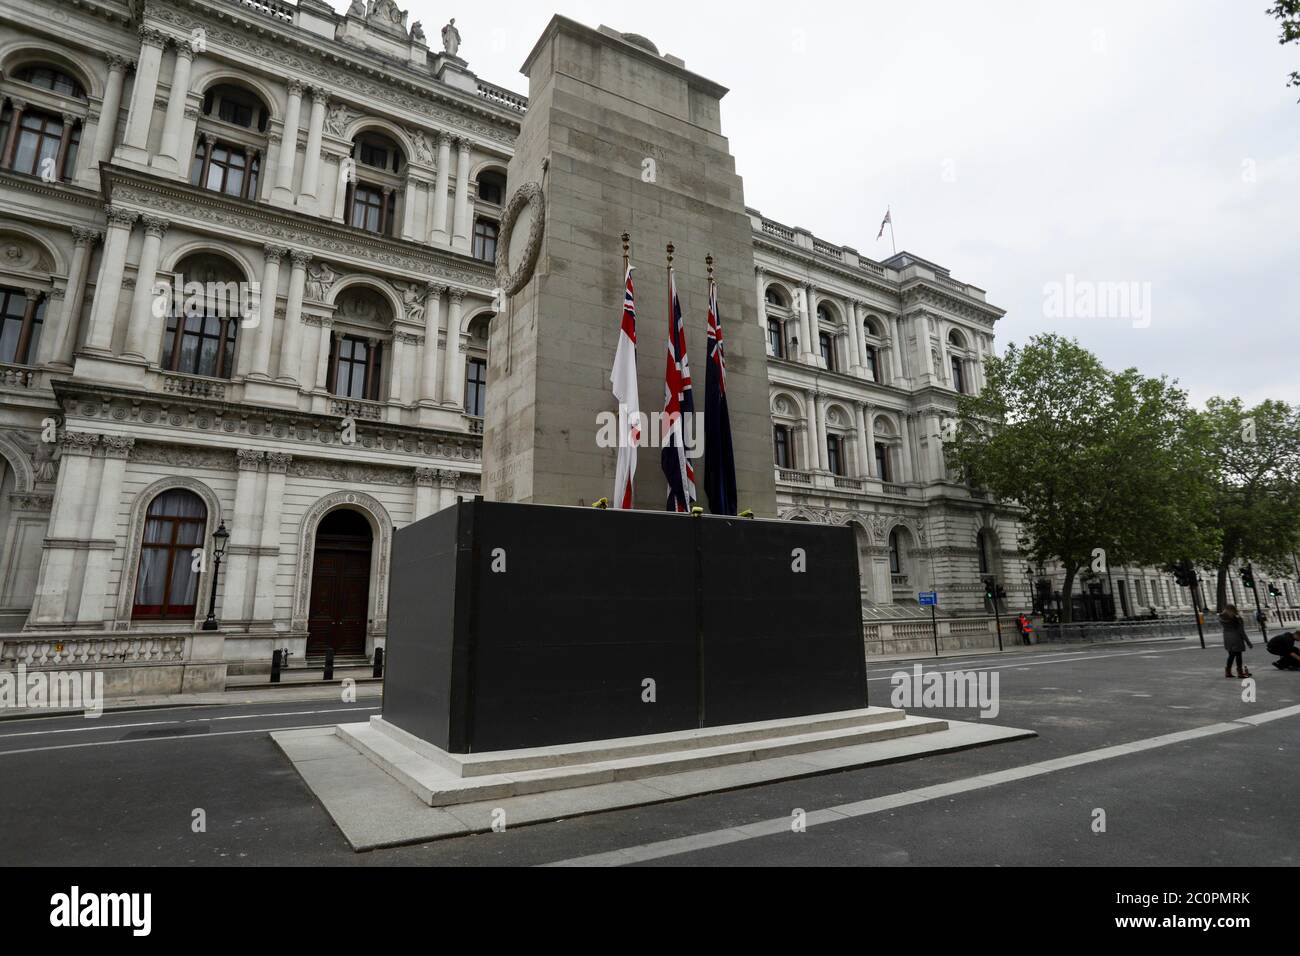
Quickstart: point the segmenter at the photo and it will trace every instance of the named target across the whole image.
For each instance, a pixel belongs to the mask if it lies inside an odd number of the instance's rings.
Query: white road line
[[[807,827],[851,819],[1031,778],[1064,770],[1260,725],[1300,714],[1300,705],[1262,714],[1052,759],[1037,763],[837,806],[806,814]],[[784,816],[744,826],[724,829],[555,862],[546,866],[617,866],[678,855],[712,847],[742,842],[759,837],[791,832],[791,817]]]
[[[233,731],[227,731],[204,734],[186,734],[118,740],[88,742],[11,750],[0,750],[0,758],[13,755],[93,747],[148,743],[161,741],[182,740],[189,741],[213,739],[219,737],[298,730],[313,729],[330,726],[317,724],[286,727],[275,727]]]
[[[909,658],[896,661],[876,662],[868,661],[868,671],[880,671],[888,669],[890,665],[909,665],[920,663],[926,665],[945,664],[969,666],[973,664],[1015,664],[1026,661],[1038,662],[1043,661],[1058,661],[1074,659],[1076,655],[1087,653],[1089,648],[1081,648],[1071,651],[1020,653],[1015,651],[985,656],[981,655],[972,657],[931,657]],[[1134,654],[1145,655],[1178,650],[1199,649],[1199,645],[1187,646],[1181,643],[1175,646],[1171,645],[1156,648],[1144,647],[1138,651],[1119,653],[1113,652],[1096,655],[1101,657],[1112,656],[1130,656]],[[1111,645],[1117,648],[1124,645]]]
[[[956,666],[952,668],[932,667],[931,670],[945,672],[952,670],[965,670],[974,671],[1003,669],[1009,665],[1021,669],[1033,666],[1042,666],[1050,664],[1117,658],[1132,656],[1145,656],[1147,652],[1126,652],[1124,653],[1105,653],[1093,655],[1024,662],[1020,661],[998,661],[1004,668],[988,666],[966,667]],[[868,678],[868,682],[883,681],[891,681],[893,676]],[[1199,647],[1179,647],[1167,649],[1171,651],[1199,650]],[[900,668],[896,672],[910,673],[912,667]],[[899,664],[909,664],[924,663],[919,661],[900,661]]]
[[[223,721],[339,713],[356,713],[381,710],[378,706],[365,708],[344,708],[263,714],[236,715],[220,717],[191,718],[180,720],[143,722],[113,725],[88,724],[84,726],[38,731],[30,731],[8,734],[0,734],[0,739],[70,733],[77,733],[158,726],[167,726],[184,724]]]

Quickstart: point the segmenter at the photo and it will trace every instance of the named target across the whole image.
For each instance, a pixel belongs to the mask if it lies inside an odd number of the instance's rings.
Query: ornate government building
[[[345,13],[323,0],[1,0],[0,5],[0,551],[0,666],[123,661],[266,663],[274,648],[289,647],[297,663],[330,647],[343,657],[370,655],[386,634],[387,564],[392,532],[479,490],[488,326],[494,314],[496,242],[507,190],[506,171],[527,102],[470,71],[454,23],[431,39],[390,0],[354,0]],[[959,393],[979,389],[1001,311],[942,267],[903,252],[881,263],[752,212],[757,286],[769,348],[774,456],[781,518],[853,525],[858,536],[867,619],[914,615],[917,590],[940,589],[948,612],[983,613],[980,572],[1000,575],[1017,604],[1029,586],[1017,555],[1014,516],[946,472],[939,437]],[[178,671],[187,689],[210,686],[226,673],[195,666]],[[219,549],[218,633],[203,631]]]

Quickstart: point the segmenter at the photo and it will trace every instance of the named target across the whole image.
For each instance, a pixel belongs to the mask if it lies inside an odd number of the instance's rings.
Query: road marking
[[[1025,663],[1009,662],[998,662],[1004,664],[1015,664],[1018,670],[1034,666],[1042,666],[1050,664],[1117,658],[1131,656],[1145,656],[1147,652],[1126,652],[1124,653],[1106,653],[1084,656],[1046,660],[1037,660]],[[963,668],[959,666],[953,670],[961,670],[976,671],[1002,669],[993,667],[971,667]],[[893,680],[892,674],[888,677],[868,678],[868,682],[889,681]],[[1179,651],[1200,649],[1193,647],[1177,647],[1168,649],[1168,651]],[[945,673],[950,671],[935,666],[932,670]],[[910,673],[910,668],[905,670],[901,669],[892,673]],[[898,662],[901,664],[918,662]]]
[[[236,715],[220,717],[190,718],[182,720],[160,721],[152,721],[113,725],[103,725],[89,724],[85,726],[37,731],[30,731],[8,734],[0,734],[0,739],[70,733],[82,733],[86,732],[174,725],[209,722],[339,713],[355,713],[380,710],[379,706],[364,708],[343,708],[263,714]]]
[[[1284,709],[1048,760],[1037,763],[837,806],[806,814],[806,827],[847,820],[1023,780],[1077,767],[1257,726],[1300,714],[1300,705]],[[737,843],[760,837],[791,832],[791,817],[784,816],[753,824],[713,831],[554,862],[546,866],[618,866],[679,855],[713,847]]]
[[[876,662],[868,660],[868,671],[884,672],[890,664],[904,665],[945,663],[960,666],[969,666],[973,664],[1013,664],[1030,660],[1034,663],[1074,659],[1075,655],[1087,653],[1091,648],[1079,648],[1075,650],[1048,651],[1024,653],[1015,651],[989,655],[978,655],[971,657],[939,657],[909,658],[896,661]],[[1144,646],[1140,650],[1121,653],[1102,653],[1096,656],[1121,656],[1159,654],[1174,650],[1200,649],[1198,645],[1186,646],[1186,642],[1194,637],[1171,641],[1167,645],[1155,648]],[[1123,645],[1109,645],[1117,649]]]
[[[0,758],[11,755],[45,752],[92,747],[122,745],[174,740],[194,741],[211,739],[219,737],[322,728],[333,725],[307,725],[288,727],[276,727],[234,731],[225,731],[199,735],[187,734],[104,741],[87,742],[12,750],[0,750]]]

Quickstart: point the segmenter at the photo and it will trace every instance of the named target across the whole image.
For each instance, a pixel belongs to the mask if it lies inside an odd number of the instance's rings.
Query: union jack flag
[[[664,415],[661,425],[661,464],[668,483],[667,510],[689,514],[697,498],[694,469],[687,455],[684,436],[684,419],[691,418],[693,424],[694,406],[692,384],[682,312],[675,284],[675,272],[669,267],[669,333],[667,342]]]

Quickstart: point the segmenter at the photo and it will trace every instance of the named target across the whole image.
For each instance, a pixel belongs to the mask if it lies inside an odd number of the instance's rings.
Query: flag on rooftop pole
[[[880,230],[877,237],[877,241],[882,238],[887,225],[892,226],[892,218],[890,209],[888,207],[884,218],[881,223]]]
[[[737,497],[735,463],[726,392],[726,372],[723,334],[717,302],[717,287],[713,272],[713,258],[710,254],[706,259],[709,278],[709,297],[707,327],[707,364],[706,369],[704,486],[712,514],[735,516],[737,512]]]
[[[629,235],[625,232],[622,236],[625,281],[623,308],[618,344],[611,376],[612,392],[619,404],[619,437],[614,495],[611,501],[615,509],[629,510],[633,507],[634,483],[637,459],[637,449],[641,439],[641,421],[637,377],[636,346],[636,328],[632,268],[629,253]]]
[[[697,498],[693,466],[688,456],[685,441],[685,421],[694,417],[693,395],[682,312],[675,285],[675,274],[672,266],[674,247],[671,243],[667,246],[669,306],[669,326],[666,359],[664,415],[661,424],[661,465],[667,480],[667,510],[689,514]]]

